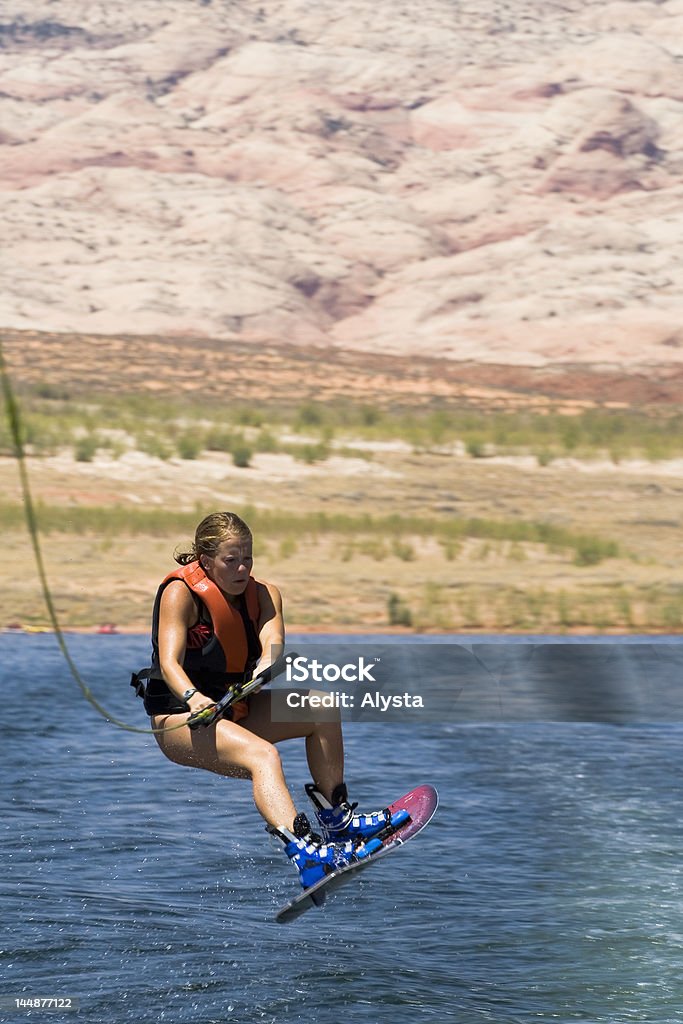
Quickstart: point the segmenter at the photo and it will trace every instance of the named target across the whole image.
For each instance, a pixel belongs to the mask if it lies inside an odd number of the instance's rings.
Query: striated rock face
[[[635,366],[683,360],[679,339],[683,291],[683,0],[601,3],[584,0],[462,0],[310,2],[306,0],[173,0],[136,2],[79,0],[5,0],[0,17],[0,196],[2,204],[0,327],[110,334],[198,335],[260,344],[271,340],[504,363],[601,362]]]

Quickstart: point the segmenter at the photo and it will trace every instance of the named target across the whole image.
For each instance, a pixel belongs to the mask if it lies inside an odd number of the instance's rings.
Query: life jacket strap
[[[148,667],[142,669],[137,672],[131,673],[131,678],[130,685],[134,688],[136,696],[144,700],[146,695],[146,689],[145,680],[149,680],[151,678],[152,668]]]

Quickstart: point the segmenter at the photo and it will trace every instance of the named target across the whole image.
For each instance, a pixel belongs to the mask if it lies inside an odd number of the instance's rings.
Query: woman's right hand
[[[192,731],[213,723],[214,717],[212,713],[215,708],[215,703],[203,694],[194,694],[187,703],[190,709],[190,713],[186,721],[186,723]]]
[[[200,711],[204,710],[206,708],[215,706],[215,701],[212,700],[204,694],[198,691],[191,696],[187,704],[190,709],[191,714],[195,714]]]

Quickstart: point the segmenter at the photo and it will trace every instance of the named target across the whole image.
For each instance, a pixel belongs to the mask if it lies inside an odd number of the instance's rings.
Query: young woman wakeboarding
[[[252,535],[246,523],[232,512],[217,512],[206,517],[197,528],[194,543],[190,552],[174,555],[180,566],[162,581],[155,599],[152,635],[153,658],[152,667],[136,677],[154,728],[159,746],[167,758],[181,765],[200,768],[225,776],[252,779],[254,801],[270,833],[282,841],[284,852],[297,869],[305,889],[336,868],[367,856],[380,846],[375,835],[400,822],[386,810],[367,815],[356,815],[343,780],[344,757],[341,721],[272,722],[270,692],[261,689],[230,707],[226,715],[206,728],[183,727],[190,717],[217,703],[234,684],[241,684],[266,669],[284,645],[285,633],[281,594],[275,585],[253,578]],[[314,832],[305,813],[298,812],[286,783],[276,742],[305,737],[306,756],[313,783],[305,787],[314,807],[322,837]],[[142,687],[142,676],[150,680]]]

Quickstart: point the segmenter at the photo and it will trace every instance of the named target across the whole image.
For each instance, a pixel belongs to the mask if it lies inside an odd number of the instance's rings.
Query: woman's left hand
[[[271,656],[264,656],[259,661],[255,667],[253,673],[252,678],[255,678],[263,672],[271,665],[272,661]],[[252,692],[251,690],[252,695],[259,693],[262,687],[258,686]]]

